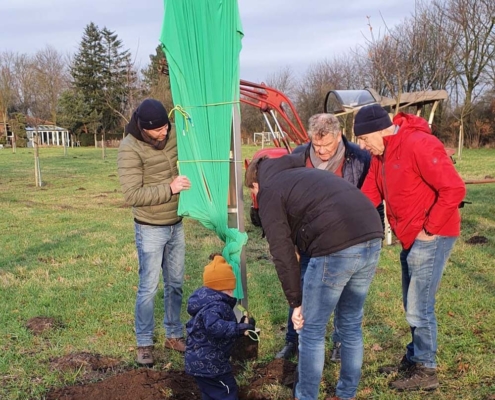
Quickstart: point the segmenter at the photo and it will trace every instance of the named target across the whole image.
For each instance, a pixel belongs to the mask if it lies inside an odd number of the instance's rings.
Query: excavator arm
[[[290,141],[298,145],[308,142],[309,138],[296,110],[291,101],[281,92],[262,83],[258,84],[244,80],[240,80],[240,86],[241,102],[259,108],[263,115],[272,136],[273,142],[276,147],[284,147],[290,154],[291,150]],[[282,123],[278,120],[277,115],[281,117]]]

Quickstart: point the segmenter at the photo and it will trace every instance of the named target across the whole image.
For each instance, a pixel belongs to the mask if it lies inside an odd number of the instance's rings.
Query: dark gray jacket
[[[261,162],[258,169],[259,192],[257,196],[260,218],[283,289],[291,307],[301,306],[302,295],[300,281],[300,268],[295,253],[295,246],[310,257],[325,256],[366,241],[377,238],[383,238],[383,230],[380,218],[373,205],[356,186],[337,176],[326,171],[305,167],[305,153],[297,153],[274,159],[266,159]]]

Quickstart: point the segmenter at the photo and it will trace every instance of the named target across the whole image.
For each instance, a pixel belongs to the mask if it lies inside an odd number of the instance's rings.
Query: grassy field
[[[62,373],[51,368],[49,361],[72,352],[91,352],[122,359],[129,366],[134,366],[135,342],[133,330],[133,314],[137,277],[137,260],[134,243],[131,209],[124,204],[116,171],[116,149],[107,149],[107,159],[102,159],[100,150],[89,148],[70,148],[65,158],[62,149],[39,149],[44,187],[34,187],[33,149],[18,149],[15,155],[8,149],[0,150],[0,399],[41,399],[50,387],[74,384],[80,379],[79,372]],[[493,399],[495,395],[495,270],[495,184],[468,185],[467,200],[473,203],[462,209],[463,229],[445,273],[437,304],[439,331],[439,375],[442,387],[427,396],[431,399]],[[401,307],[399,248],[391,245],[383,250],[379,268],[366,303],[364,324],[365,357],[358,399],[422,399],[426,393],[397,394],[388,387],[389,378],[377,374],[378,366],[400,360],[410,333]],[[268,256],[268,247],[259,230],[246,221],[246,229],[250,238],[247,249],[249,307],[262,331],[259,362],[269,361],[283,344],[287,307],[280,285]],[[210,253],[222,249],[222,243],[194,220],[185,220],[187,242],[185,298],[202,283],[202,270]],[[495,150],[465,150],[462,161],[455,164],[464,179],[481,179],[488,175],[495,176]],[[43,335],[33,335],[26,327],[26,321],[37,316],[55,317],[61,326]],[[338,371],[338,365],[326,363],[322,385],[327,388],[334,388]],[[160,359],[157,368],[169,363],[176,369],[183,368],[182,356],[173,353],[172,358]],[[267,387],[274,399],[290,399],[290,389]],[[465,242],[475,235],[488,237],[488,244],[473,246]],[[161,322],[163,311],[160,292],[156,306],[156,320]],[[163,349],[163,327],[157,329],[157,352]],[[245,147],[244,156],[251,156],[257,148]],[[188,321],[185,309],[181,319]]]

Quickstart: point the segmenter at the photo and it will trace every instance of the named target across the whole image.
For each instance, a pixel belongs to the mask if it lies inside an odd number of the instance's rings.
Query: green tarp
[[[234,295],[239,299],[243,298],[240,270],[240,258],[242,247],[247,242],[247,235],[228,227],[228,196],[232,121],[233,107],[239,107],[239,54],[241,49],[242,29],[236,0],[165,0],[165,10],[161,40],[169,66],[172,95],[175,107],[175,122],[177,130],[180,174],[185,175],[191,180],[192,188],[180,194],[179,214],[197,219],[206,227],[213,230],[225,244],[222,254],[233,267],[237,280],[237,287]]]

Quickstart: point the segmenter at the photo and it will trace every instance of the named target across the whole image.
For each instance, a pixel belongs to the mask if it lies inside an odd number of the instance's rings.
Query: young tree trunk
[[[38,136],[36,135],[34,142],[33,140],[34,146],[34,151],[35,171],[35,183],[37,187],[41,187],[42,185],[41,173],[39,159],[39,151],[38,140]]]
[[[106,158],[105,143],[105,136],[103,132],[102,135],[102,158],[104,159]]]
[[[458,160],[461,160],[462,156],[462,152],[464,140],[464,132],[463,125],[463,121],[461,118],[461,122],[459,128],[458,150]]]

